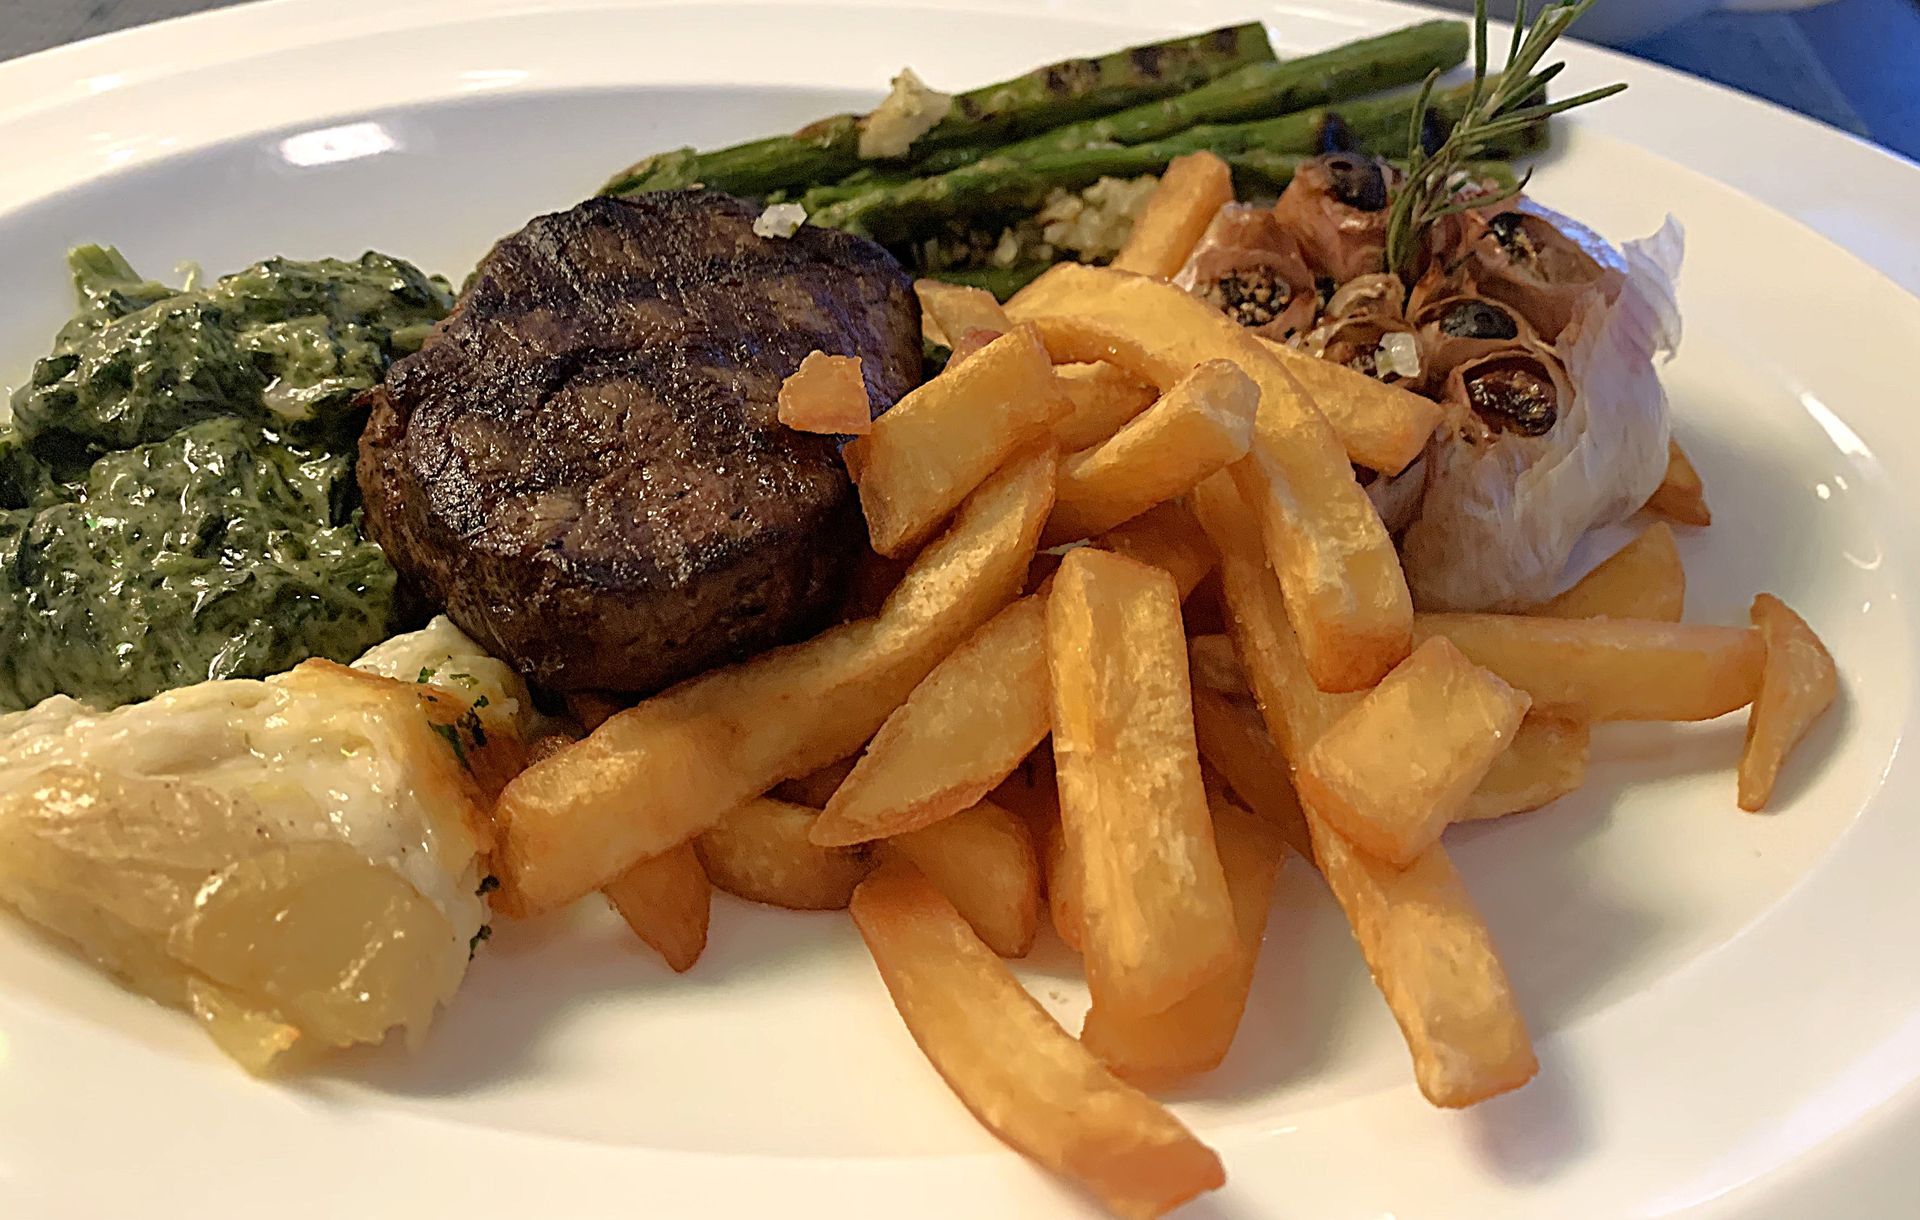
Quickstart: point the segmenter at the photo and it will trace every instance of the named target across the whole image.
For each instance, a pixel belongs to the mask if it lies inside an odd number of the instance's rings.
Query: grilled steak
[[[559,690],[606,689],[640,693],[815,630],[831,611],[862,538],[861,515],[832,438],[789,431],[775,420],[777,388],[811,350],[861,357],[876,413],[914,385],[921,363],[918,311],[906,274],[880,246],[836,231],[806,227],[785,241],[752,234],[758,207],[717,192],[691,191],[592,201],[536,220],[496,245],[476,270],[451,316],[374,391],[358,469],[369,531],[404,577],[476,639],[540,684]]]

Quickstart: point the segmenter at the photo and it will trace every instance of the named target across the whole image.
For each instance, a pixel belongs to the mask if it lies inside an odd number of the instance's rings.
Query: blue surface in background
[[[1802,13],[1718,14],[1700,18],[1662,35],[1625,48],[1630,53],[1755,94],[1920,160],[1920,0],[1842,0]],[[123,27],[226,4],[235,0],[0,0],[0,60]],[[1494,8],[1511,11],[1511,0],[1495,0]],[[1246,0],[1248,12],[1257,11],[1262,0]]]
[[[1842,0],[1826,7],[1792,14],[1716,14],[1700,17],[1662,35],[1622,48],[1626,52],[1757,95],[1920,160],[1920,3],[1915,0]]]

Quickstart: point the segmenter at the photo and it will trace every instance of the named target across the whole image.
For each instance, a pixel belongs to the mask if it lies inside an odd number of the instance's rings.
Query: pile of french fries
[[[886,590],[863,617],[617,711],[595,700],[575,708],[591,734],[546,753],[501,795],[500,911],[530,916],[602,890],[639,936],[684,971],[704,947],[711,888],[794,909],[849,909],[909,1032],[958,1097],[995,1135],[1126,1216],[1154,1216],[1224,1182],[1221,1160],[1146,1092],[1217,1067],[1242,1020],[1277,873],[1290,852],[1325,878],[1404,1037],[1420,1091],[1436,1106],[1464,1107],[1523,1085],[1537,1071],[1534,1050],[1492,936],[1445,852],[1448,825],[1535,810],[1585,781],[1591,725],[1605,720],[1702,720],[1750,707],[1738,804],[1761,809],[1788,750],[1836,695],[1834,663],[1804,622],[1770,596],[1755,601],[1751,627],[1682,624],[1685,578],[1671,528],[1661,521],[1562,595],[1526,614],[1416,614],[1389,535],[1354,476],[1355,464],[1391,475],[1416,457],[1441,418],[1433,402],[1265,344],[1168,282],[1216,206],[1225,167],[1172,168],[1116,268],[1058,266],[1002,308],[981,291],[928,282],[918,286],[929,330],[953,346],[953,362],[847,445]],[[1004,962],[1032,947],[1043,915],[1082,957],[1092,1005],[1077,1039],[1025,993]],[[859,378],[817,368],[797,416],[834,422],[865,416]],[[1707,521],[1699,480],[1676,447],[1675,474],[1651,507],[1683,523]],[[858,404],[822,401],[835,379]]]

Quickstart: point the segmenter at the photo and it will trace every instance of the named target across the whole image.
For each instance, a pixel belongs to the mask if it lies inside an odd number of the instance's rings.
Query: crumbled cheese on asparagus
[[[908,67],[892,78],[890,94],[862,123],[858,144],[858,155],[863,159],[878,159],[904,156],[915,142],[944,118],[952,107],[952,96],[930,88]]]
[[[752,231],[759,237],[784,239],[792,237],[808,217],[805,209],[799,203],[781,203],[768,206],[753,222]]]

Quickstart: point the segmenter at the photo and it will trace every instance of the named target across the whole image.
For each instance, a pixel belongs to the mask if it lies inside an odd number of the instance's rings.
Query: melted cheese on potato
[[[354,669],[313,661],[272,679],[207,682],[102,714],[63,696],[0,719],[0,898],[156,998],[192,1008],[229,1053],[258,1069],[304,1037],[325,1046],[378,1040],[395,1025],[416,1037],[458,984],[487,911],[480,890],[490,831],[459,735],[515,735],[530,706],[517,678],[440,619],[425,631],[384,644]],[[432,691],[414,681],[433,668]]]

